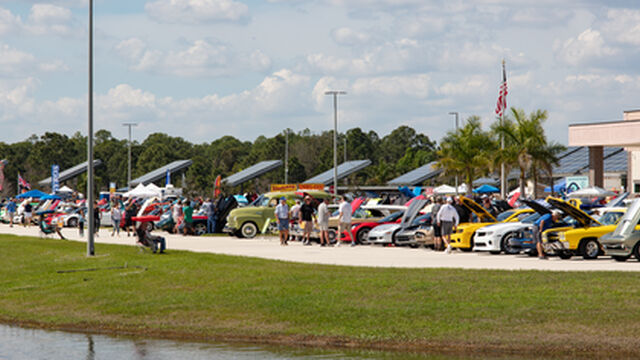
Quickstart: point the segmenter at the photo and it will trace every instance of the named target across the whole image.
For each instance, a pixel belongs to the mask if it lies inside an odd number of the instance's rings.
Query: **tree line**
[[[172,176],[173,183],[184,188],[187,194],[210,195],[215,179],[220,174],[223,178],[261,161],[284,159],[286,139],[288,132],[289,158],[288,182],[293,183],[301,182],[333,167],[333,131],[314,133],[307,129],[296,133],[288,130],[272,137],[259,136],[253,142],[243,141],[231,136],[223,136],[208,143],[195,144],[181,138],[162,133],[151,134],[142,142],[134,141],[131,145],[132,167],[132,179],[177,160],[190,159],[194,162],[184,173],[184,185],[182,176]],[[376,132],[354,128],[338,135],[338,164],[344,161],[345,145],[347,160],[369,159],[373,164],[361,172],[350,177],[349,182],[365,185],[382,184],[397,176],[434,160],[438,145],[426,135],[406,126],[401,126],[381,138]],[[18,172],[36,188],[37,182],[50,176],[51,165],[58,164],[62,171],[85,161],[87,157],[87,138],[78,132],[71,136],[53,132],[48,132],[40,136],[33,135],[26,140],[10,144],[0,142],[0,159],[7,159],[3,195],[16,194]],[[115,138],[108,130],[100,130],[95,133],[94,158],[102,160],[102,165],[95,168],[96,191],[106,191],[112,181],[119,187],[127,186],[128,140]],[[284,168],[279,168],[244,186],[243,191],[266,191],[270,183],[282,183],[284,179]],[[86,187],[86,173],[66,183],[71,187],[83,192]],[[228,189],[235,192],[242,189]]]

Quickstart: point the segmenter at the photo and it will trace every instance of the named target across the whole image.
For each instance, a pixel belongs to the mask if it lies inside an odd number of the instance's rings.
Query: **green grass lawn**
[[[85,243],[0,235],[0,322],[65,329],[92,329],[99,331],[198,339],[241,340],[317,345],[419,350],[481,351],[503,353],[525,353],[534,350],[549,354],[607,354],[623,357],[636,354],[640,345],[640,273],[504,271],[433,269],[382,269],[301,264],[250,258],[172,251],[165,255],[141,254],[134,246],[98,245],[96,258],[85,257]],[[101,268],[101,270],[63,273],[57,271]]]

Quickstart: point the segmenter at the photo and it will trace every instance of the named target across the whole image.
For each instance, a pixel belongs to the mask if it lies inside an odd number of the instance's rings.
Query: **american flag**
[[[506,72],[504,59],[502,63],[503,76],[503,80],[500,86],[499,95],[497,102],[496,108],[495,112],[498,117],[502,117],[504,112],[507,107],[507,93],[508,95],[507,85]]]
[[[26,181],[24,180],[20,174],[18,174],[18,182],[20,187],[31,190],[31,185]]]

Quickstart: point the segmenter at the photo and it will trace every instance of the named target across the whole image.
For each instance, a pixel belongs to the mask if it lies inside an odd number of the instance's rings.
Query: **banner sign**
[[[304,191],[312,191],[310,190],[323,191],[324,189],[324,184],[299,184],[298,187],[299,190]]]
[[[57,193],[60,187],[59,180],[59,171],[60,169],[58,165],[52,165],[51,170],[51,181],[52,193]]]
[[[296,184],[272,184],[271,187],[271,192],[282,192],[295,191],[298,189],[297,188]]]
[[[577,190],[589,187],[589,180],[588,176],[570,176],[565,178],[565,182],[566,190],[567,194]]]

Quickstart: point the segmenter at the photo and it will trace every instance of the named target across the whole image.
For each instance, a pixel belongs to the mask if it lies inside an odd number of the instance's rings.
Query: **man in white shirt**
[[[286,198],[281,196],[280,202],[276,207],[274,213],[277,220],[278,228],[280,237],[280,241],[281,245],[288,245],[288,241],[289,233],[288,235],[289,225],[289,208],[286,202]]]
[[[325,198],[320,204],[317,209],[318,213],[317,218],[318,224],[320,231],[320,238],[321,246],[329,246],[329,237],[328,233],[329,227],[329,219],[330,213],[329,215],[328,205],[329,199]]]
[[[345,230],[351,240],[351,246],[356,246],[355,240],[351,233],[351,221],[352,209],[351,205],[347,200],[345,196],[341,196],[339,211],[339,226],[337,236],[337,245],[340,246],[340,236]]]
[[[437,222],[441,229],[441,235],[447,247],[445,251],[447,253],[451,253],[451,247],[450,243],[451,239],[451,233],[455,231],[459,222],[459,216],[456,209],[452,204],[454,200],[450,197],[449,197],[446,204],[442,205],[440,209],[437,214]]]

